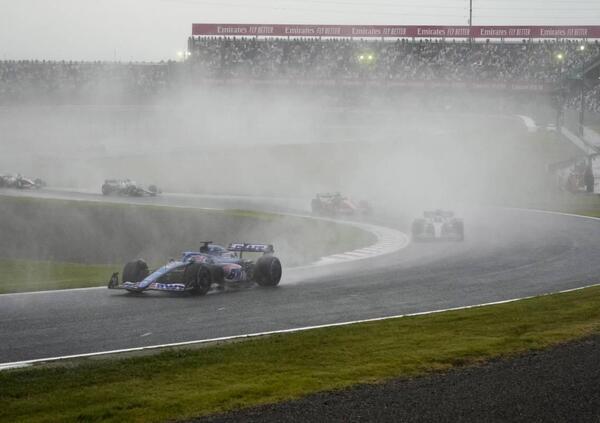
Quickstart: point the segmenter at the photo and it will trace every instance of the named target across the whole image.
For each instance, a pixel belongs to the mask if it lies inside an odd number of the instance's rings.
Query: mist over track
[[[230,242],[245,242],[275,244],[279,258],[289,267],[309,264],[329,255],[338,254],[370,246],[375,243],[377,237],[365,230],[325,219],[309,219],[286,215],[238,210],[220,210],[213,208],[164,206],[170,202],[159,197],[148,201],[138,201],[134,199],[124,202],[117,197],[112,199],[92,195],[88,201],[76,201],[23,197],[27,192],[14,192],[11,196],[0,195],[0,232],[2,236],[0,255],[3,259],[122,266],[124,259],[143,258],[151,267],[160,265],[169,257],[178,257],[181,252],[199,249],[202,239],[224,245]],[[1,292],[23,292],[31,289],[17,288],[18,282],[10,281],[10,274],[3,273],[0,277]],[[28,280],[43,283],[37,289],[54,289],[49,285],[45,288],[43,282],[50,275],[29,270]],[[95,280],[96,285],[102,284],[106,277]],[[87,280],[84,286],[92,286],[93,280]],[[14,289],[7,289],[6,284],[12,285]]]
[[[478,304],[558,291],[596,282],[600,269],[600,223],[596,220],[566,215],[519,210],[484,208],[468,208],[461,211],[466,221],[466,241],[462,243],[413,244],[398,252],[371,259],[336,265],[288,270],[279,288],[271,290],[256,289],[197,297],[157,294],[134,295],[101,289],[25,294],[0,295],[0,336],[4,341],[0,347],[0,362],[8,362],[180,342],[333,323]],[[255,199],[177,195],[163,199],[174,205],[222,207],[224,201],[232,208],[260,208]],[[406,229],[407,221],[388,216],[374,215],[374,220],[401,229]],[[271,197],[270,202],[262,202],[264,210],[290,208],[289,202]],[[91,196],[72,192],[59,194],[40,192],[40,195],[87,199]]]

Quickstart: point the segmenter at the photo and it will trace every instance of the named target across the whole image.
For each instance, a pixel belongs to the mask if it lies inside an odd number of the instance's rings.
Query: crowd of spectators
[[[535,41],[511,43],[428,40],[413,41],[405,40],[389,41],[377,40],[363,41],[343,39],[272,39],[205,37],[196,37],[189,40],[193,73],[209,78],[264,79],[277,78],[295,80],[363,80],[392,82],[415,81],[439,83],[469,82],[488,83],[524,83],[544,85],[549,91],[566,79],[579,77],[581,66],[600,55],[600,43],[575,41]],[[586,93],[586,108],[600,113],[600,85]],[[580,107],[575,97],[571,97],[566,105],[572,108]]]
[[[528,81],[540,83],[556,83],[572,69],[576,69],[583,63],[600,54],[600,44],[596,42],[582,44],[578,42],[533,42],[511,43],[481,42],[474,43],[433,40],[362,41],[343,39],[273,39],[199,37],[190,39],[191,57],[197,72],[214,77],[249,78],[357,79],[445,81]]]
[[[600,80],[599,83],[584,92],[584,106],[587,111],[593,112],[600,115]],[[566,106],[570,109],[577,110],[581,110],[581,98],[580,91],[575,89],[571,92],[566,101]]]
[[[133,102],[142,100],[167,89],[172,62],[154,63],[125,63],[23,60],[24,61],[0,61],[0,104],[18,103],[35,101],[43,104],[47,102],[74,103],[94,101],[107,102]]]
[[[597,85],[585,92],[585,96],[584,98],[585,104],[585,108],[590,111],[600,114],[600,82]],[[580,104],[577,104],[577,101],[575,99],[575,104],[572,105],[573,108],[580,108]]]
[[[522,83],[533,83],[551,87],[573,74],[591,59],[600,55],[600,43],[593,41],[583,44],[579,41],[526,41],[513,43],[430,40],[399,40],[395,41],[334,39],[272,39],[209,37],[189,38],[190,57],[184,62],[141,63],[40,61],[0,61],[0,104],[29,101],[85,102],[90,100],[106,102],[135,103],[159,95],[185,83],[192,84],[200,80],[230,79],[247,80],[306,80],[318,83],[322,81],[400,81]],[[600,87],[587,92],[586,105],[596,111],[600,108]]]

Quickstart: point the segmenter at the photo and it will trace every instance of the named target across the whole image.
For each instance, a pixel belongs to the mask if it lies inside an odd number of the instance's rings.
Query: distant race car
[[[150,273],[146,263],[142,260],[138,260],[127,263],[124,267],[122,274],[122,282],[119,282],[118,272],[113,274],[108,285],[108,289],[124,289],[134,293],[149,290],[176,292],[188,292],[195,295],[206,295],[214,284],[219,289],[248,287],[254,284],[265,287],[273,287],[279,284],[282,274],[282,268],[280,260],[273,255],[274,250],[272,245],[259,244],[231,243],[227,248],[208,242],[204,242],[198,251],[191,251],[183,252],[179,261],[172,260]],[[258,253],[263,253],[257,260],[243,259],[243,252]]]
[[[22,189],[38,189],[46,186],[46,183],[42,179],[38,178],[34,179],[26,178],[19,174],[5,174],[0,176],[0,187]]]
[[[146,189],[141,185],[132,180],[126,179],[121,180],[117,179],[106,179],[101,189],[103,195],[115,195],[139,197],[146,195],[151,196],[157,196],[160,192],[157,186],[151,185]]]
[[[312,213],[317,215],[328,216],[344,215],[349,216],[362,215],[366,215],[370,214],[372,210],[368,202],[364,201],[355,202],[349,198],[342,195],[339,193],[319,193],[312,199],[311,204]]]
[[[422,218],[415,219],[412,225],[412,240],[417,241],[442,240],[447,240],[464,241],[464,224],[462,219],[455,217],[452,211],[438,210],[432,211],[425,211]]]

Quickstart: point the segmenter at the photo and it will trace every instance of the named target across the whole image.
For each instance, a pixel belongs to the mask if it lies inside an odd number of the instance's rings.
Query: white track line
[[[0,371],[4,370],[28,367],[36,364],[53,362],[65,360],[93,357],[115,354],[144,351],[165,348],[169,348],[203,344],[260,337],[269,335],[293,333],[317,329],[344,326],[355,324],[426,315],[497,305],[551,295],[577,291],[597,286],[600,286],[600,284],[589,285],[540,295],[522,297],[486,303],[442,309],[374,318],[302,327],[237,335],[222,337],[163,344],[105,351],[61,356],[13,362],[0,363]]]
[[[350,251],[335,254],[323,257],[316,262],[306,267],[328,265],[366,259],[388,254],[396,252],[406,247],[409,243],[409,237],[404,233],[394,229],[360,222],[350,221],[338,221],[333,219],[319,218],[319,219],[338,223],[347,224],[369,232],[377,237],[377,241],[375,244]]]
[[[531,117],[523,115],[517,115],[518,118],[520,118],[526,127],[529,133],[533,133],[537,131],[537,126],[535,122]]]

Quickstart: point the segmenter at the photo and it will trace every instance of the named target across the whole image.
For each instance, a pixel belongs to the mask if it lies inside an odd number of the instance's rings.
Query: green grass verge
[[[324,256],[372,245],[376,240],[375,235],[356,227],[307,218],[244,210],[212,210],[154,205],[142,205],[4,196],[0,195],[0,232],[3,236],[0,240],[0,293],[20,292],[96,286],[106,283],[113,271],[121,269],[124,261],[141,256],[157,266],[163,264],[168,257],[177,257],[182,249],[197,248],[198,242],[206,236],[217,241],[253,240],[273,243],[280,258],[286,267],[306,265]]]
[[[0,198],[4,201],[28,206],[45,205],[49,204],[55,207],[62,206],[68,208],[76,208],[80,209],[93,208],[108,208],[126,210],[148,210],[163,211],[166,209],[176,211],[209,214],[226,215],[238,217],[244,217],[265,220],[272,220],[284,218],[285,215],[277,213],[271,213],[251,210],[233,209],[223,209],[225,210],[188,206],[170,206],[167,204],[152,204],[128,203],[124,201],[111,201],[111,197],[106,198],[106,201],[79,200],[71,199],[47,198],[19,196],[0,194]],[[132,198],[133,202],[137,198]]]
[[[600,218],[600,210],[596,210],[592,211],[580,211],[575,214],[577,214],[591,217],[595,217]]]
[[[221,344],[193,350],[171,350],[153,356],[103,360],[85,360],[67,365],[0,371],[0,421],[160,421],[186,418],[296,398],[313,392],[343,388],[358,383],[371,383],[398,377],[409,377],[479,362],[495,357],[541,348],[597,332],[600,328],[600,286],[586,289],[499,305],[288,334],[272,336],[243,342]]]
[[[44,261],[14,260],[0,259],[0,273],[1,277],[0,294],[7,293],[87,287],[103,285],[107,282],[107,278],[114,270],[114,266],[106,265],[89,265],[70,263],[63,263]]]

